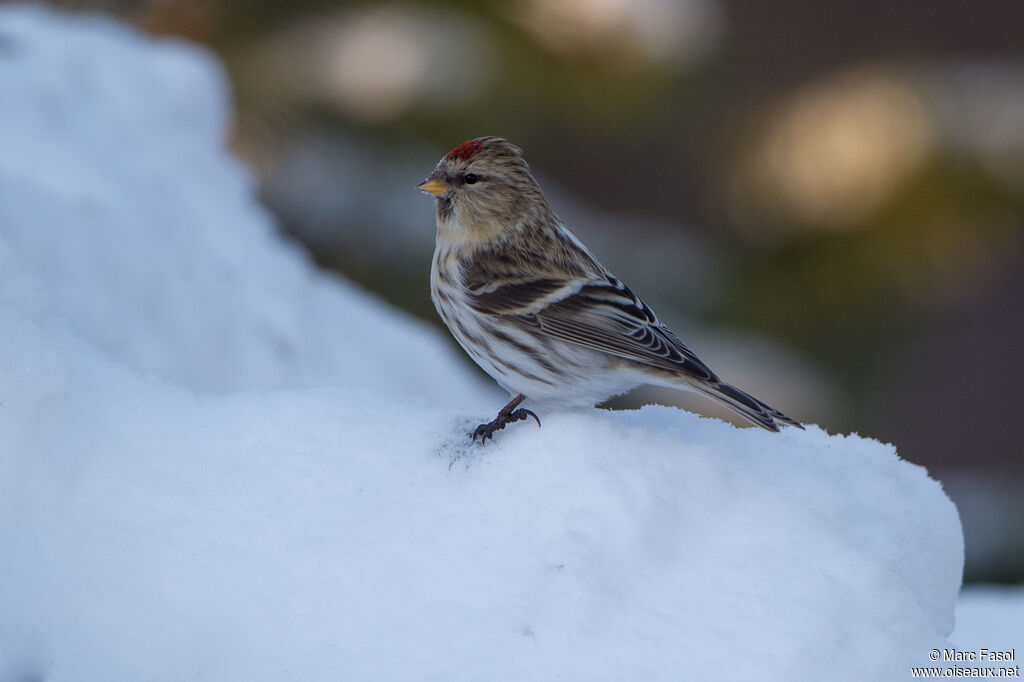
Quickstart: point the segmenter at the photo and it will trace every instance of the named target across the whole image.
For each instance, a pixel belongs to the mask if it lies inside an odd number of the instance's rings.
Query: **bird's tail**
[[[801,424],[763,402],[741,390],[729,384],[723,382],[709,383],[702,383],[693,382],[689,387],[722,403],[755,424],[770,431],[779,431],[780,424],[789,425],[804,429]]]

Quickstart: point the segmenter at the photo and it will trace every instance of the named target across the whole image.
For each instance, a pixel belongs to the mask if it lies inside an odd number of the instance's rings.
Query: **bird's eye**
[[[473,173],[467,173],[464,178],[466,184],[475,184],[479,179],[477,175]]]

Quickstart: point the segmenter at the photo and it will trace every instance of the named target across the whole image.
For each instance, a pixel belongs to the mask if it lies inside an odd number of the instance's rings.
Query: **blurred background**
[[[236,97],[235,150],[253,169],[263,200],[282,228],[319,262],[436,325],[427,284],[434,229],[434,202],[413,190],[446,151],[467,138],[497,134],[521,146],[558,214],[609,268],[641,294],[697,353],[723,376],[800,420],[893,442],[904,458],[926,466],[959,505],[968,548],[965,580],[1014,582],[1024,579],[1024,396],[1024,2],[992,0],[983,4],[927,0],[774,0],[523,0],[516,2],[328,2],[324,0],[111,0],[52,3],[67,8],[106,11],[151,32],[206,44],[224,60]],[[613,403],[622,408],[654,400],[717,414],[711,405],[643,389]]]

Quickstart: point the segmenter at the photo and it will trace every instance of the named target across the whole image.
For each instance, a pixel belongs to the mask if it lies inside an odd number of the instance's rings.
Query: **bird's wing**
[[[688,374],[703,381],[717,382],[717,376],[669,330],[659,321],[651,309],[616,278],[608,275],[603,278],[541,279],[492,282],[468,291],[470,305],[479,313],[499,317],[504,321],[525,329],[650,366]]]

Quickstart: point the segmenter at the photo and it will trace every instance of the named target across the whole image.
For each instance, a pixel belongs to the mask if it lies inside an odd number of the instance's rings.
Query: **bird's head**
[[[482,137],[464,142],[446,154],[439,162],[434,172],[417,188],[437,198],[439,236],[452,240],[487,241],[550,215],[548,204],[522,156],[522,150],[503,139],[494,137]]]

